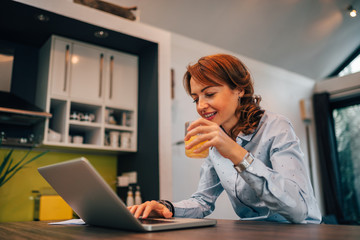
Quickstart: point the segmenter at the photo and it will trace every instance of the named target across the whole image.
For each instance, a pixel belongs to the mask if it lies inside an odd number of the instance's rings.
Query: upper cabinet
[[[37,102],[54,115],[51,119],[46,121],[44,129],[44,144],[69,147],[76,147],[120,151],[137,151],[137,119],[138,97],[138,56],[133,55],[53,35],[40,50],[38,89],[38,97]]]
[[[107,62],[105,62],[105,51],[91,46],[72,42],[72,51],[70,61],[70,95],[72,99],[76,99],[88,101],[94,101],[98,102],[103,100],[105,81],[105,74]]]
[[[57,1],[39,0],[34,1],[24,0],[15,1],[0,1],[0,15],[5,21],[0,21],[1,40],[25,44],[34,50],[34,57],[28,60],[21,71],[21,81],[25,82],[22,87],[28,88],[29,82],[33,83],[38,79],[37,89],[26,89],[32,91],[37,104],[43,111],[50,110],[53,117],[40,126],[38,137],[44,140],[44,144],[56,147],[65,147],[64,151],[68,152],[68,147],[79,147],[81,152],[91,152],[92,147],[96,152],[100,149],[110,150],[118,155],[118,173],[135,170],[138,172],[138,183],[144,187],[142,192],[143,200],[172,198],[171,170],[171,153],[172,149],[171,124],[171,33],[136,21],[132,21],[66,0]],[[104,75],[102,89],[104,93],[102,100],[95,100],[70,97],[73,65],[70,61],[74,52],[73,44],[79,44],[104,51]],[[135,82],[125,78],[125,89],[120,82],[110,82],[110,58],[114,52],[114,70],[121,69],[116,67],[117,54],[129,56],[127,64],[138,58],[138,78]],[[44,44],[53,34],[66,37],[52,37],[55,42],[63,40],[64,44],[59,53],[60,63],[55,62],[55,43],[50,40],[46,48]],[[93,119],[90,121],[78,121],[74,112],[89,113],[82,119]],[[109,138],[122,138],[118,147],[109,145]],[[107,38],[98,38],[93,34],[99,30],[109,33]],[[58,135],[48,134],[50,129],[62,134],[60,142],[56,142]],[[39,16],[48,18],[48,22],[39,22]],[[88,84],[82,88],[83,93],[89,90]],[[112,96],[108,95],[109,89],[113,89]],[[118,97],[128,101],[116,101]],[[28,51],[24,51],[24,56],[29,56]],[[113,78],[118,74],[114,71]],[[87,67],[86,71],[93,70]],[[138,91],[127,90],[132,88]],[[135,97],[136,101],[129,100]],[[122,146],[121,142],[128,143]],[[125,140],[130,138],[131,142]]]
[[[59,37],[53,37],[50,44],[52,43],[51,50],[52,54],[51,79],[51,95],[54,97],[65,97],[69,96],[73,99],[83,100],[93,102],[97,102],[105,100],[111,106],[127,108],[131,109],[137,106],[138,72],[138,57],[133,55],[106,49],[83,43],[69,40]]]
[[[54,38],[53,42],[54,41],[52,49],[52,65],[57,67],[51,68],[51,73],[50,77],[51,83],[51,96],[69,96],[69,87],[70,59],[71,43],[63,40]],[[49,54],[50,49],[46,49],[46,53],[44,54]]]
[[[136,56],[131,55],[119,52],[112,52],[106,55],[106,62],[108,63],[106,83],[105,94],[105,103],[110,106],[119,107],[126,109],[133,109],[137,107],[137,102],[138,76],[138,60]]]

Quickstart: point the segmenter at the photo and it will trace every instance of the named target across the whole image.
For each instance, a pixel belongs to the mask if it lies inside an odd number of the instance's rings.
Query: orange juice
[[[209,153],[209,149],[207,149],[199,153],[194,153],[193,151],[197,149],[203,145],[206,141],[204,142],[202,142],[190,149],[185,149],[185,155],[191,158],[205,158],[207,157]],[[185,141],[185,145],[189,144],[190,142],[194,140],[197,136],[193,136],[187,141]]]

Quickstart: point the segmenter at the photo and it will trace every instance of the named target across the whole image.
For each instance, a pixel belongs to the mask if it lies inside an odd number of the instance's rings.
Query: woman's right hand
[[[152,200],[153,201],[148,201],[140,205],[136,205],[130,206],[127,207],[134,216],[135,218],[139,218],[141,215],[143,219],[144,219],[148,217],[156,217],[171,218],[173,214],[171,212],[167,207],[160,203],[156,201]]]

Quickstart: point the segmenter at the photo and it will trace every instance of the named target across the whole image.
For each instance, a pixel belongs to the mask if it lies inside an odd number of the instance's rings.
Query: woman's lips
[[[217,112],[212,112],[214,113],[208,113],[202,115],[208,120],[212,120],[215,116]]]

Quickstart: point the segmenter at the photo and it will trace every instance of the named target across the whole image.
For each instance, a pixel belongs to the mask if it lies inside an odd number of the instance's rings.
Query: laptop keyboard
[[[174,221],[165,220],[155,219],[140,219],[142,218],[138,219],[142,224],[154,224],[169,223],[173,223]]]

